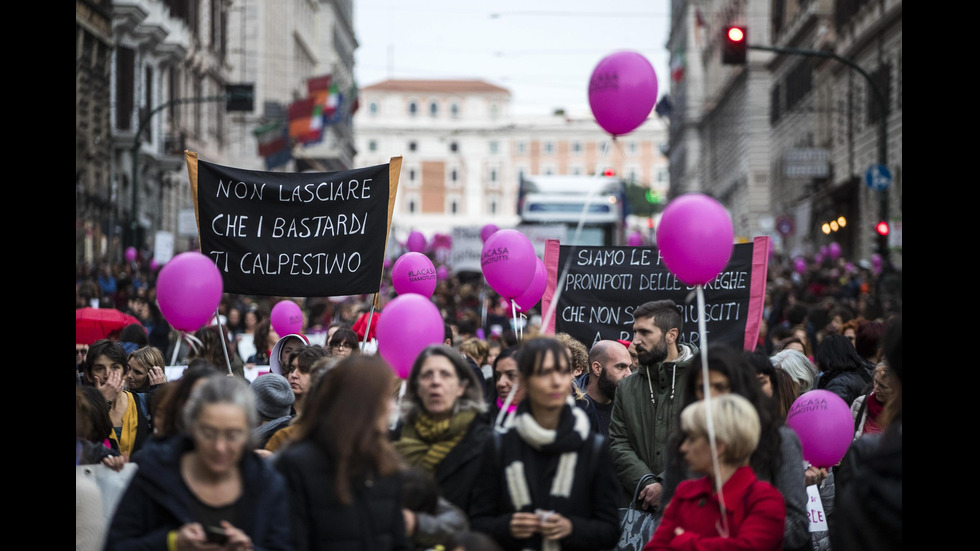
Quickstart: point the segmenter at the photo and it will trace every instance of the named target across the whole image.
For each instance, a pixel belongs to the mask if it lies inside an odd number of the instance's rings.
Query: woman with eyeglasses
[[[361,353],[357,334],[350,327],[341,327],[330,337],[329,344],[331,355],[343,358],[355,354]]]
[[[171,438],[147,443],[139,466],[122,497],[110,525],[105,550],[159,549],[292,550],[288,500],[284,479],[269,463],[249,451],[249,438],[256,421],[254,398],[245,381],[222,375],[211,375],[193,391],[183,410],[185,430]]]

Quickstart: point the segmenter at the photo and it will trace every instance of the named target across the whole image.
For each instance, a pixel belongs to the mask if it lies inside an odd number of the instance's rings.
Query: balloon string
[[[558,279],[556,289],[548,309],[542,321],[542,332],[545,332],[549,326],[550,321],[554,314],[563,289],[563,284],[566,278],[575,252],[575,248],[584,225],[585,218],[592,198],[595,192],[595,188],[591,188],[586,197],[573,240],[562,271],[561,277]],[[598,176],[600,170],[609,150],[609,144],[604,141],[594,174]]]
[[[179,333],[175,343],[174,349],[172,357],[171,365],[175,366],[177,361],[179,350],[184,338],[184,334],[181,330]]]
[[[221,341],[227,368],[229,374],[233,375],[225,337],[222,332],[221,327],[222,325],[219,312],[216,306],[215,314],[215,318],[217,322],[218,333]]]
[[[403,379],[401,383],[396,403],[395,411],[400,411],[403,398],[406,392],[407,384],[407,380]],[[399,416],[397,415],[393,415],[390,421],[390,429],[395,430],[398,424]]]
[[[696,292],[699,316],[698,317],[699,341],[701,345],[702,385],[705,407],[706,424],[712,459],[712,465],[721,513],[721,526],[718,530],[724,538],[729,536],[728,526],[725,502],[723,494],[720,466],[718,462],[718,456],[716,436],[712,413],[712,399],[710,390],[708,356],[708,347],[705,314],[705,303],[703,285],[699,284],[696,287]]]
[[[371,311],[367,320],[367,323],[364,338],[361,349],[364,350],[368,341],[370,333],[371,324],[375,310],[375,305],[376,304],[372,303]]]
[[[513,300],[511,300],[513,323],[514,329],[518,336],[518,340],[522,340],[522,332],[518,325],[518,322],[516,310],[516,302]]]

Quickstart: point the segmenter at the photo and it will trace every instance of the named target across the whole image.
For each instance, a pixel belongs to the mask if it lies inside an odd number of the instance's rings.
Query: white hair
[[[814,365],[802,352],[792,349],[787,349],[774,354],[770,359],[771,363],[776,367],[782,369],[789,374],[796,383],[799,389],[800,394],[807,392],[813,388],[818,371]]]

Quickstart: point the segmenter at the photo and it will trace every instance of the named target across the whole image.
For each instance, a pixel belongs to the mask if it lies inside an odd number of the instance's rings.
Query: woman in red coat
[[[687,436],[680,448],[691,471],[705,476],[697,479],[683,481],[679,484],[651,540],[643,550],[727,550],[778,551],[782,549],[785,518],[785,505],[781,493],[767,482],[758,480],[748,462],[759,440],[760,422],[754,407],[748,400],[735,393],[710,398],[710,405],[702,400],[687,406],[681,414],[681,428]],[[716,442],[714,455],[708,436],[707,412],[709,408]],[[721,491],[716,491],[716,479],[720,475]]]

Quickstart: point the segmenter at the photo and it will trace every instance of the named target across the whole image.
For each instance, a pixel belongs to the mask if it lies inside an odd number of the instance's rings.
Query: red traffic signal
[[[875,226],[875,230],[879,236],[887,236],[890,231],[890,227],[888,221],[879,221]]]
[[[746,27],[733,25],[723,28],[722,49],[722,64],[729,64],[740,65],[745,64],[746,60],[747,44],[747,38]]]

